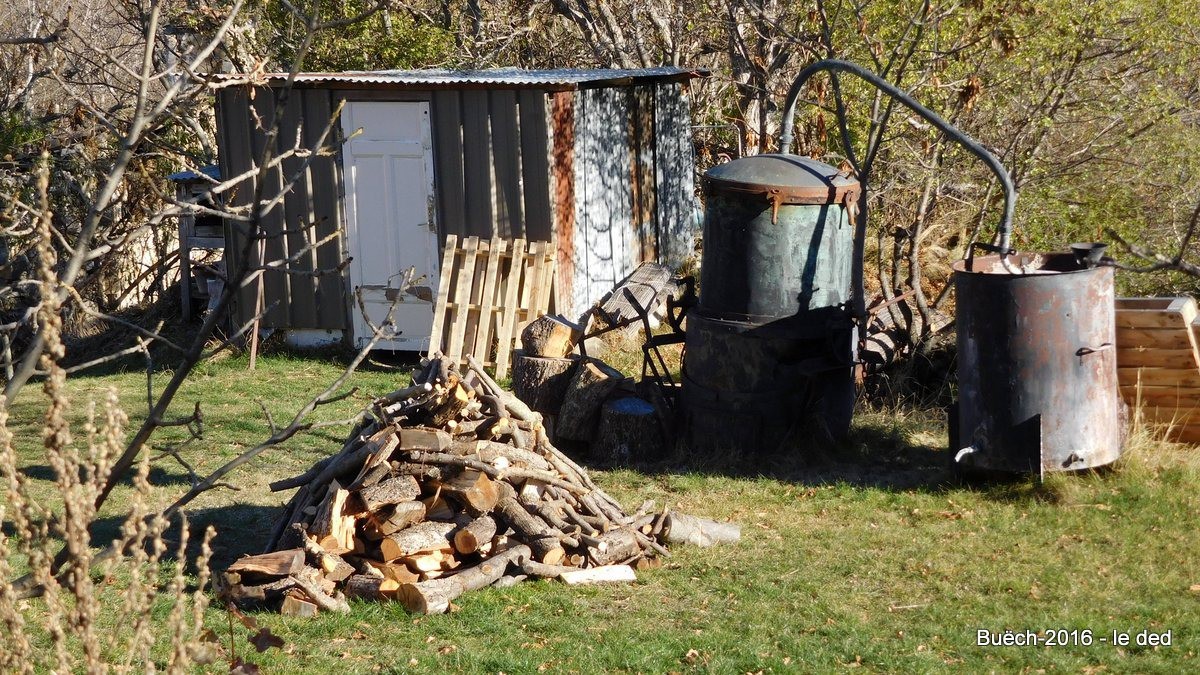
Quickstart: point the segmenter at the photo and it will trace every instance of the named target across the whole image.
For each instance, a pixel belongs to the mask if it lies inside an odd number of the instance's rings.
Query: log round
[[[665,445],[656,411],[649,402],[634,396],[609,401],[603,405],[596,442],[592,450],[597,459],[612,465],[626,465],[632,460],[660,459],[665,453]]]
[[[517,397],[535,411],[553,415],[558,414],[578,361],[576,358],[554,358],[531,356],[520,350],[515,350],[514,355],[512,381],[513,390]]]
[[[576,368],[569,384],[557,419],[556,430],[557,437],[577,441],[592,441],[599,420],[600,408],[607,397],[623,380],[623,374],[597,359],[587,359]]]

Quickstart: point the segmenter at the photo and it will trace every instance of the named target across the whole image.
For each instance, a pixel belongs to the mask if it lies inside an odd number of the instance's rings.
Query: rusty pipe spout
[[[952,125],[936,113],[917,102],[907,93],[869,70],[851,62],[835,59],[827,59],[815,62],[801,71],[792,84],[785,103],[782,131],[780,138],[780,152],[789,152],[792,144],[795,108],[804,85],[816,74],[822,71],[850,73],[864,80],[887,94],[936,127],[983,161],[996,176],[1004,189],[1004,211],[998,226],[998,252],[1005,256],[1011,254],[1011,228],[1017,194],[1009,173],[995,156],[976,141]]]

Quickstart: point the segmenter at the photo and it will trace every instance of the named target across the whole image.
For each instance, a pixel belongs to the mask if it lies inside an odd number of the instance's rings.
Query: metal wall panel
[[[433,94],[432,126],[433,124],[436,182],[438,197],[439,232],[443,241],[447,234],[462,235],[466,227],[463,139],[461,100],[461,91],[438,91]]]
[[[516,91],[489,91],[489,106],[492,143],[492,158],[495,214],[495,233],[502,238],[525,238],[525,230],[521,188],[521,152]]]
[[[580,91],[577,98],[576,126],[575,188],[576,192],[575,271],[568,313],[577,316],[598,300],[631,271],[639,257],[634,249],[633,204],[628,116],[628,88],[592,89]]]
[[[679,266],[692,253],[698,228],[697,207],[694,191],[695,181],[695,161],[690,122],[690,107],[685,87],[678,83],[658,83],[655,88],[655,162],[660,261],[673,267]]]
[[[267,172],[262,196],[268,200],[287,189],[286,196],[261,216],[267,237],[264,242],[266,261],[297,257],[287,268],[301,274],[270,270],[263,275],[264,307],[275,303],[262,320],[263,327],[338,329],[345,327],[344,284],[339,273],[312,275],[313,270],[334,269],[342,259],[337,238],[313,250],[305,250],[325,237],[341,230],[339,179],[333,157],[314,157],[307,163],[299,157],[285,159],[280,167]],[[251,102],[246,89],[228,89],[221,93],[221,159],[223,175],[234,176],[250,170],[262,155],[265,136],[250,111],[252,105],[259,119],[269,125],[274,113],[275,98],[269,90],[257,89]],[[293,90],[274,150],[277,155],[293,148],[300,127],[302,145],[311,146],[317,144],[332,114],[329,92],[322,90]],[[234,222],[229,224],[226,257],[230,270],[241,264],[246,241],[246,225]],[[235,320],[240,324],[250,320],[255,314],[257,283],[250,283],[238,293]],[[232,192],[232,205],[247,206],[253,199],[257,178],[250,176]],[[252,250],[248,262],[253,265],[257,255]]]
[[[545,93],[536,91],[521,91],[518,96],[520,137],[521,171],[520,181],[522,186],[524,205],[524,228],[526,239],[548,241],[553,239],[550,177],[552,172],[548,138],[548,99]]]
[[[461,235],[490,237],[494,231],[491,141],[489,119],[488,92],[481,90],[462,91],[463,133],[463,153],[466,220]]]

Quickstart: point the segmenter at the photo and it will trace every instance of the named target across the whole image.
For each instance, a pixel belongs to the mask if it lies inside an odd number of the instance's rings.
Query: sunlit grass
[[[933,411],[860,410],[851,438],[839,445],[799,444],[792,456],[707,459],[680,455],[661,465],[596,473],[599,483],[630,505],[648,498],[691,513],[742,523],[744,540],[734,548],[676,549],[661,569],[642,572],[634,585],[579,589],[543,582],[469,594],[458,601],[459,611],[443,616],[413,618],[397,605],[355,604],[351,615],[301,620],[263,613],[257,619],[288,642],[285,648],[250,657],[272,672],[527,672],[814,671],[857,665],[876,671],[1085,670],[1184,672],[1195,669],[1200,620],[1199,565],[1200,463],[1194,448],[1158,443],[1150,430],[1136,429],[1124,458],[1113,468],[1084,474],[994,483],[961,482],[949,472],[942,419]],[[340,366],[330,361],[270,355],[250,374],[243,358],[206,365],[183,389],[174,412],[185,415],[197,399],[205,410],[205,438],[186,451],[199,470],[210,469],[269,435],[260,402],[281,422],[336,374]],[[239,491],[214,491],[195,502],[192,523],[219,527],[216,556],[220,565],[260,547],[278,506],[291,495],[269,493],[267,482],[302,471],[321,455],[339,448],[345,428],[296,438],[231,476]],[[1078,628],[1109,637],[1113,631],[1172,630],[1170,646],[975,647],[976,630]],[[51,478],[38,464],[38,393],[32,386],[17,400],[13,413],[29,474],[40,484]],[[144,396],[144,374],[131,372],[72,381],[78,416],[87,397],[116,386],[135,420]],[[397,373],[377,371],[356,375],[357,394],[316,414],[322,420],[346,419],[371,398],[398,385]],[[165,459],[153,476],[164,503],[187,488],[186,471]],[[219,609],[210,609],[208,624],[228,641],[226,618]],[[111,519],[123,513],[122,492],[104,514]],[[238,628],[239,654],[251,648]],[[181,437],[172,430],[155,444]]]

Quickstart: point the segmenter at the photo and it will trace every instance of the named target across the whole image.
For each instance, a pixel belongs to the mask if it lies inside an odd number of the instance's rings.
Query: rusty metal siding
[[[575,263],[576,198],[575,193],[575,101],[577,94],[570,92],[552,93],[552,164],[554,228],[557,245],[557,305],[565,312],[571,312],[576,274]]]
[[[660,83],[655,86],[655,114],[654,118],[656,186],[659,260],[665,264],[676,267],[692,254],[698,227],[695,191],[695,160],[691,129],[690,106],[685,86],[678,83]]]

